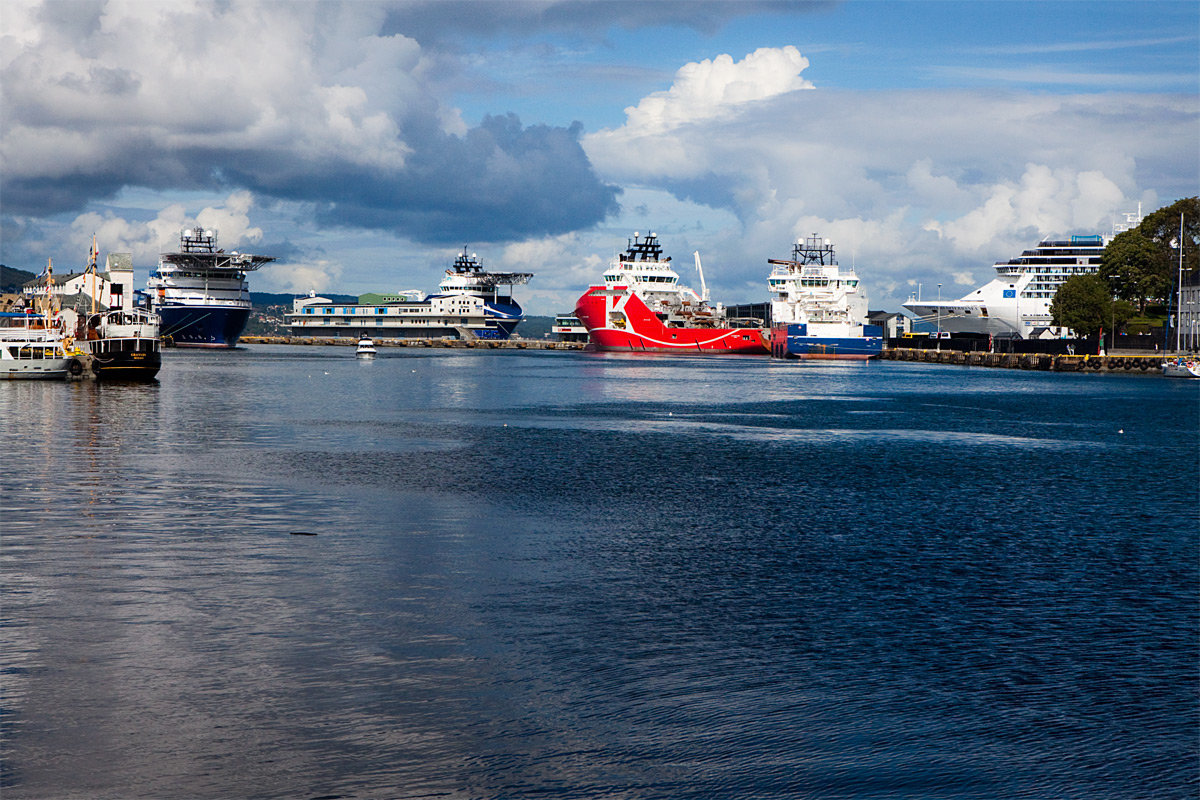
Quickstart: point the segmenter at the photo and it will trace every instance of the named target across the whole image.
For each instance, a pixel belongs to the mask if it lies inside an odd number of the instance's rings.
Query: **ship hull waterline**
[[[250,308],[187,306],[159,306],[156,311],[162,318],[161,335],[163,342],[169,346],[188,348],[235,349],[248,320]]]
[[[883,350],[883,337],[866,336],[862,337],[830,337],[801,333],[806,326],[799,324],[776,325],[772,328],[771,351],[773,357],[787,359],[854,361],[863,361],[878,358]]]

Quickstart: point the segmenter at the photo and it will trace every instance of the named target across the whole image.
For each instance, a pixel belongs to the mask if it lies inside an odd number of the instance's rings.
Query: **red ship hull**
[[[770,351],[761,328],[668,327],[636,294],[621,286],[609,287],[596,285],[591,287],[577,301],[575,314],[588,330],[590,347],[603,351],[644,352],[693,354],[699,353],[768,355]]]

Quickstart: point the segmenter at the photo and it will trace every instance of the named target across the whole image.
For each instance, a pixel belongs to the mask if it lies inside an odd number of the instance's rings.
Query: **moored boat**
[[[225,251],[216,247],[216,232],[199,227],[181,232],[179,252],[161,254],[157,269],[149,274],[150,310],[161,316],[163,340],[173,346],[229,349],[235,347],[247,323],[252,306],[246,274],[276,259],[272,257]]]
[[[1162,373],[1165,377],[1188,378],[1200,378],[1200,360],[1178,357],[1163,361],[1161,367]]]
[[[768,279],[769,289],[777,295],[771,302],[771,354],[779,358],[842,360],[866,360],[879,356],[883,347],[882,328],[868,323],[868,300],[856,272],[839,266],[835,257],[833,244],[815,234],[793,246],[792,260],[768,259],[774,267]]]
[[[99,380],[149,381],[155,378],[161,367],[161,357],[159,333],[160,323],[159,316],[143,308],[118,308],[90,315],[86,320],[77,343],[82,351],[91,355],[91,369]]]
[[[66,378],[68,374],[79,375],[82,371],[82,364],[67,351],[72,347],[59,314],[59,305],[53,294],[53,261],[49,259],[45,273],[45,294],[35,301],[36,308],[26,308],[19,312],[0,312],[0,379],[10,380],[21,379],[53,380]]]
[[[77,375],[82,369],[80,363],[67,352],[64,333],[53,319],[44,314],[30,311],[29,313],[9,312],[0,313],[0,379],[10,380],[25,379],[56,380],[65,379],[73,370]]]
[[[293,300],[293,313],[286,315],[292,336],[341,336],[358,334],[401,339],[447,338],[465,340],[502,340],[510,338],[525,315],[512,293],[512,286],[529,283],[532,273],[486,271],[478,257],[464,249],[444,274],[437,293],[426,296],[416,289],[383,295],[361,295],[353,305],[311,295]]]
[[[1099,273],[1105,248],[1118,233],[1138,227],[1142,219],[1140,205],[1137,213],[1125,213],[1125,222],[1114,224],[1111,235],[1074,235],[1061,239],[1045,238],[1016,257],[994,262],[995,278],[961,298],[944,300],[939,296],[935,301],[915,294],[902,306],[921,321],[935,325],[940,332],[985,334],[1000,338],[1033,338],[1048,329],[1062,335],[1067,331],[1054,327],[1050,306],[1060,286],[1071,277]]]
[[[146,308],[135,305],[133,294],[123,289],[132,286],[134,272],[127,254],[109,254],[107,263],[108,283],[112,288],[110,295],[103,300],[107,310],[97,310],[97,298],[93,287],[91,313],[79,320],[75,339],[80,351],[91,356],[91,369],[98,380],[145,381],[153,380],[161,368],[160,317]],[[95,276],[98,251],[94,241],[89,256],[88,273]]]
[[[625,251],[616,257],[603,275],[603,284],[591,285],[576,303],[575,316],[588,330],[590,349],[602,351],[648,352],[686,354],[767,354],[767,349],[761,320],[729,318],[723,306],[710,304],[698,253],[694,253],[702,287],[701,294],[683,285],[653,231],[644,237],[635,232]]]

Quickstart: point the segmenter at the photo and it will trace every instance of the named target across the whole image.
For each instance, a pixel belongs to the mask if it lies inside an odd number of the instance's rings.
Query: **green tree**
[[[1171,284],[1168,253],[1160,244],[1148,238],[1137,228],[1120,233],[1109,242],[1101,256],[1100,273],[1107,281],[1115,297],[1135,302],[1143,312],[1148,299],[1161,299],[1169,293]]]
[[[1181,214],[1183,218],[1184,270],[1196,269],[1200,264],[1200,203],[1200,197],[1189,197],[1177,201],[1171,205],[1160,209],[1145,217],[1138,228],[1142,235],[1163,249],[1169,262],[1173,281],[1178,268],[1178,243],[1180,232]]]
[[[1200,197],[1188,197],[1180,200],[1145,217],[1138,228],[1118,234],[1107,246],[1101,259],[1100,273],[1108,280],[1116,297],[1134,302],[1144,314],[1148,301],[1166,301],[1178,279],[1180,221],[1183,216],[1184,269],[1194,269],[1200,266]]]
[[[1098,274],[1086,274],[1069,277],[1058,289],[1050,305],[1054,325],[1070,328],[1078,336],[1091,336],[1097,334],[1101,328],[1107,327],[1114,308],[1108,282]]]
[[[1195,275],[1194,269],[1200,268],[1200,196],[1180,199],[1171,205],[1161,209],[1146,217],[1139,227],[1143,234],[1161,247],[1168,262],[1166,273],[1166,289],[1163,293],[1163,298],[1171,306],[1171,295],[1182,290],[1179,284],[1186,279],[1180,272],[1181,267]]]

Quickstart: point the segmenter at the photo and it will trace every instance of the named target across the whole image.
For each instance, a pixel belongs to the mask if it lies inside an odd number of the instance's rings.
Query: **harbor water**
[[[744,357],[663,357],[552,352],[382,349],[374,361],[356,361],[351,348],[252,346],[230,352],[165,351],[158,381],[147,385],[12,381],[0,386],[4,475],[0,497],[0,795],[16,798],[1087,798],[1196,798],[1198,779],[1200,382],[882,362],[845,364]]]

